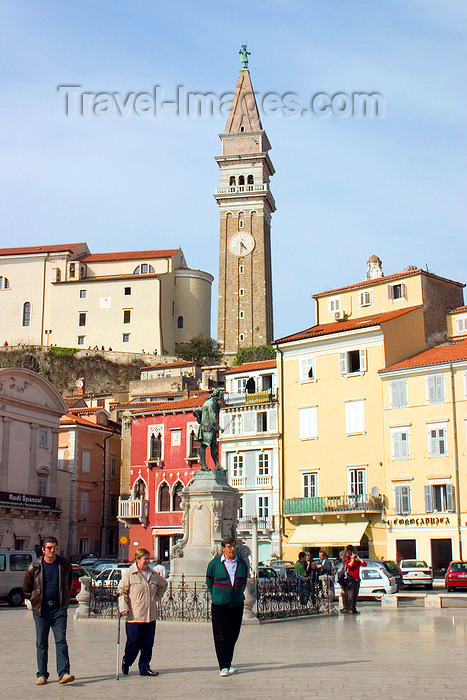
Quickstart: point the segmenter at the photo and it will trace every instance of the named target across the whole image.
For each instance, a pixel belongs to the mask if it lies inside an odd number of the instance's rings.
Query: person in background
[[[305,579],[307,574],[306,571],[306,553],[302,551],[299,553],[297,562],[295,563],[294,568],[295,574]]]
[[[155,567],[154,565],[152,570],[159,574],[162,578],[166,579],[167,577],[167,573],[165,567],[162,565],[160,557],[156,561]]]
[[[139,672],[141,676],[156,676],[160,673],[150,668],[158,611],[157,605],[167,588],[167,581],[149,567],[150,559],[150,552],[144,548],[138,548],[135,553],[135,561],[129,568],[124,570],[117,590],[119,597],[119,613],[126,618],[126,635],[127,639],[122,664],[122,674],[127,676],[131,666],[139,654]]]
[[[331,576],[333,572],[333,567],[332,563],[329,559],[326,550],[319,550],[319,563],[317,563],[316,567],[318,575],[319,576],[326,574]]]
[[[348,576],[348,600],[349,614],[359,614],[356,608],[357,601],[360,585],[360,568],[366,567],[367,563],[363,560],[355,553],[353,545],[347,545],[347,556],[345,564]]]
[[[347,550],[345,549],[338,553],[342,563],[342,568],[339,572],[337,576],[337,582],[339,583],[341,590],[341,596],[342,606],[340,610],[341,613],[346,614],[349,612],[348,590],[346,568]]]
[[[37,672],[36,685],[46,685],[49,676],[48,669],[48,639],[51,628],[54,636],[56,651],[56,665],[60,684],[65,684],[75,680],[75,676],[70,673],[70,665],[68,647],[66,638],[67,620],[67,609],[69,605],[72,585],[72,567],[68,560],[57,555],[58,541],[55,537],[47,537],[42,540],[42,556],[32,562],[27,569],[24,580],[23,589],[26,607],[33,612],[36,631]]]

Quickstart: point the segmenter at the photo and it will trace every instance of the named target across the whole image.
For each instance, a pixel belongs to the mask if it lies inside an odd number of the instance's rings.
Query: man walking
[[[242,621],[244,602],[244,592],[248,576],[248,565],[244,559],[237,557],[236,552],[237,542],[231,537],[226,537],[221,542],[222,555],[214,558],[208,565],[206,577],[206,581],[212,600],[212,624],[215,648],[221,677],[225,677],[235,673],[235,668],[231,666],[233,657],[235,645],[239,635]]]
[[[37,673],[36,685],[45,685],[49,676],[48,669],[48,641],[50,629],[53,633],[55,642],[57,671],[60,685],[75,681],[75,676],[70,674],[70,663],[66,638],[67,618],[67,610],[70,600],[70,593],[72,586],[72,567],[66,559],[57,555],[58,541],[55,537],[49,537],[42,540],[42,556],[32,562],[27,569],[24,580],[23,589],[26,606],[32,611],[36,629]]]

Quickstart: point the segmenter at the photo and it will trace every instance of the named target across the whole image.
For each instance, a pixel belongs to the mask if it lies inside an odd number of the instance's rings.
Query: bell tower
[[[219,300],[218,305],[218,340],[228,361],[233,359],[239,348],[270,344],[273,339],[273,323],[270,231],[271,214],[275,211],[275,201],[269,189],[269,179],[275,172],[268,153],[271,147],[262,125],[249,73],[246,46],[242,46],[241,55],[243,67],[240,71],[225,130],[220,136],[223,155],[215,157],[220,169],[220,185],[214,193],[220,212]]]

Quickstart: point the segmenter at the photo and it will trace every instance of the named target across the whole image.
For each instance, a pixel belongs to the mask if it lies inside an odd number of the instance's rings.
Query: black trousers
[[[348,601],[349,611],[354,612],[356,611],[356,607],[357,601],[360,585],[360,579],[356,580],[349,577],[348,592]]]
[[[139,672],[143,673],[149,670],[155,635],[156,621],[146,623],[134,622],[126,622],[126,644],[123,658],[123,662],[130,667],[134,662],[140,652],[139,663]]]
[[[215,648],[220,670],[231,667],[234,650],[241,628],[243,613],[243,604],[235,607],[230,607],[226,605],[217,605],[212,603],[212,624]]]

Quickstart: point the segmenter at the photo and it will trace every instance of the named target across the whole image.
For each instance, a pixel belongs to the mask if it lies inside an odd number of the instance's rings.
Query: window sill
[[[353,377],[360,376],[364,376],[362,375],[366,374],[367,370],[358,370],[360,371],[349,373],[342,373],[342,376],[346,379]]]
[[[358,432],[346,433],[346,437],[359,436],[359,435],[364,436],[367,434],[366,431],[360,431]]]

